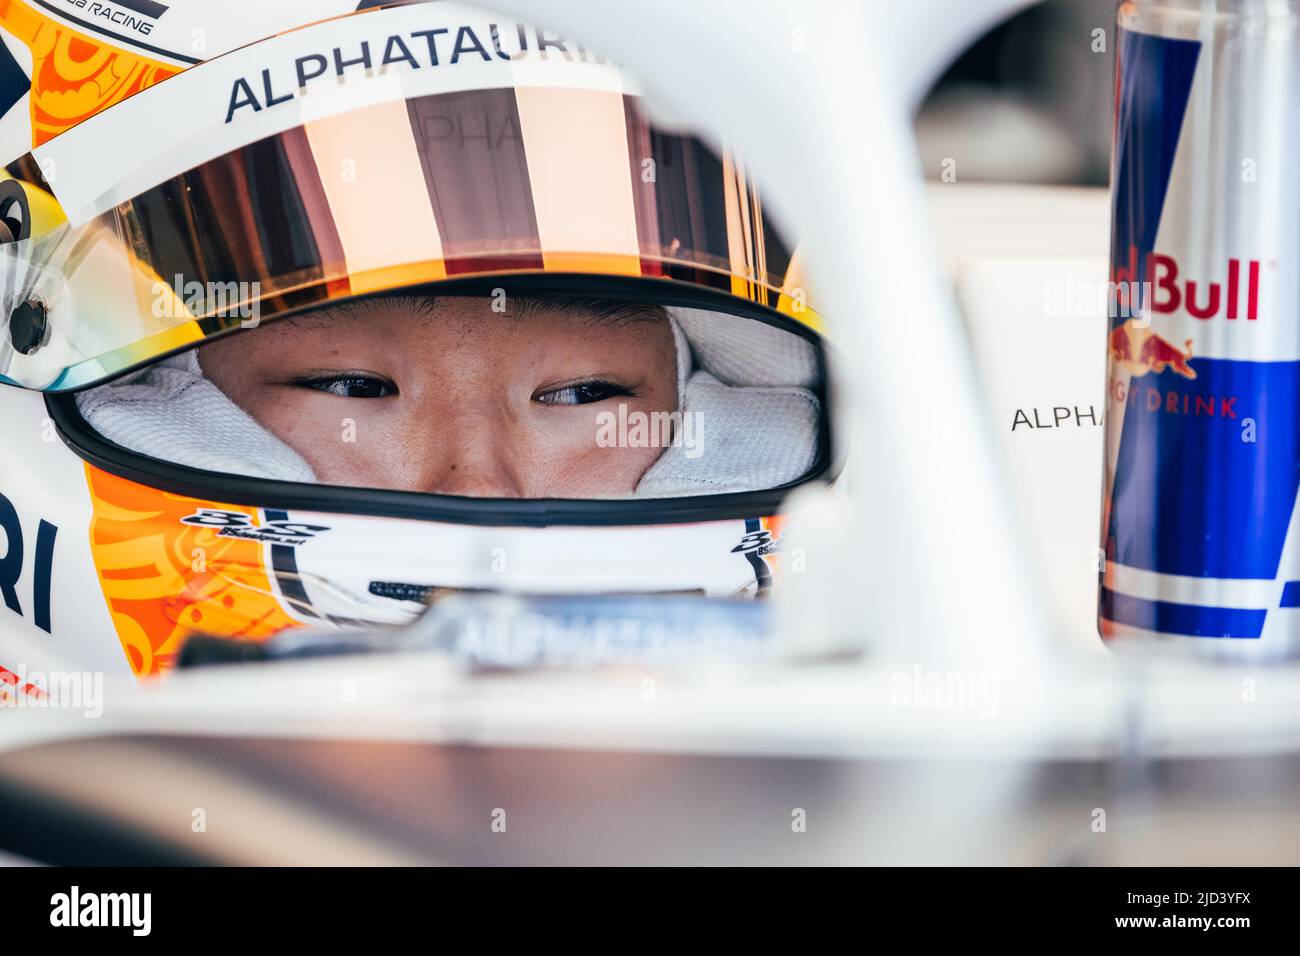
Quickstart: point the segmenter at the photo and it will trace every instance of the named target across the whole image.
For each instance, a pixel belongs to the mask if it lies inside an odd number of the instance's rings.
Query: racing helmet
[[[111,16],[29,0],[15,0],[0,11],[0,144],[6,164],[0,184],[0,511],[5,549],[0,555],[0,676],[38,665],[151,675],[169,668],[193,632],[257,642],[284,632],[405,624],[446,595],[469,591],[764,598],[782,571],[780,503],[791,488],[836,475],[826,404],[826,324],[809,295],[799,257],[765,213],[749,171],[733,154],[649,119],[634,81],[608,60],[557,33],[457,2],[368,3],[310,0],[255,5],[234,16],[218,2],[122,4]],[[311,459],[205,372],[206,349],[257,349],[262,336],[308,316],[343,315],[358,328],[370,320],[357,303],[386,303],[390,310],[466,300],[482,303],[485,323],[528,310],[542,323],[562,311],[598,317],[639,309],[671,334],[675,391],[660,454],[631,488],[617,494],[500,495],[329,482]],[[688,448],[690,414],[704,422],[702,448]],[[611,405],[603,421],[622,442],[628,428]]]

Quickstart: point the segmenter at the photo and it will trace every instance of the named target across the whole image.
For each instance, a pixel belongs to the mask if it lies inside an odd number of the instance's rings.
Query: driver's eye
[[[293,384],[301,387],[313,389],[342,397],[366,399],[389,397],[398,393],[396,385],[383,377],[361,374],[343,374],[306,377],[294,380]]]
[[[593,380],[565,386],[534,394],[533,400],[545,405],[582,405],[601,401],[614,397],[633,396],[634,392],[630,389],[614,383],[598,380]]]

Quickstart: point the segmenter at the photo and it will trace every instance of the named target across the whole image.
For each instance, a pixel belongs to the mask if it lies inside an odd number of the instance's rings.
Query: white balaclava
[[[685,441],[671,445],[641,479],[636,492],[637,497],[668,497],[767,489],[791,482],[808,472],[817,458],[820,406],[813,391],[819,372],[813,347],[795,335],[750,319],[693,309],[669,308],[677,346],[679,407],[683,414],[683,431],[695,440],[693,449]]]
[[[642,476],[635,497],[670,497],[767,489],[793,481],[809,471],[817,457],[820,407],[813,390],[819,373],[813,347],[794,335],[749,319],[692,309],[670,308],[670,315],[677,353],[678,407],[684,418],[680,436]],[[210,471],[294,482],[315,482],[314,472],[303,457],[269,432],[204,377],[194,349],[107,384],[78,393],[76,399],[82,415],[102,436],[131,450],[156,459]]]
[[[193,348],[117,381],[78,393],[76,397],[81,414],[104,438],[149,457],[211,471],[295,482],[315,482],[315,475],[309,464],[294,450],[268,431],[204,377]]]

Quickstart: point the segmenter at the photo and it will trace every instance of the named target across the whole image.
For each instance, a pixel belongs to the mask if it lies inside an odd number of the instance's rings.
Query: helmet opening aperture
[[[811,477],[827,457],[821,356],[812,341],[785,328],[734,315],[643,300],[570,295],[510,294],[503,285],[487,295],[385,294],[306,311],[226,336],[75,395],[80,424],[123,452],[193,471],[354,491],[360,489],[504,500],[640,501],[768,492]]]

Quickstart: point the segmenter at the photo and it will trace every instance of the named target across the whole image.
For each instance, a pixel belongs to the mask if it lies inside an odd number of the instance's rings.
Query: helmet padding
[[[138,453],[164,461],[217,472],[286,481],[315,482],[315,474],[306,460],[288,445],[269,432],[204,376],[193,348],[113,382],[77,393],[76,399],[82,415],[102,436]]]

